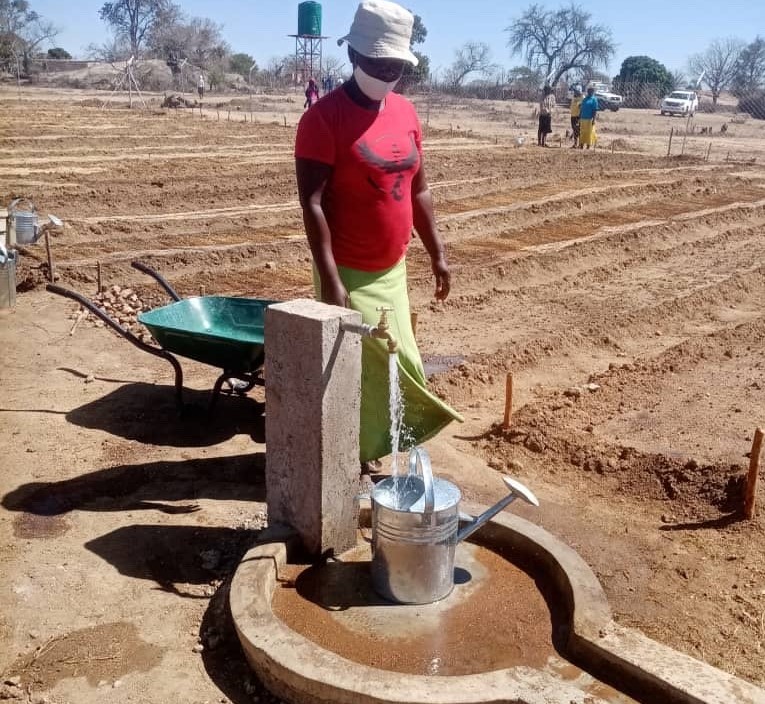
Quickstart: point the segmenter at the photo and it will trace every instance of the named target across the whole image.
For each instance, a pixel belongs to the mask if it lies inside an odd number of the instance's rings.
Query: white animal
[[[526,139],[525,136],[517,136],[514,138],[514,142],[515,148],[520,148],[524,144]]]

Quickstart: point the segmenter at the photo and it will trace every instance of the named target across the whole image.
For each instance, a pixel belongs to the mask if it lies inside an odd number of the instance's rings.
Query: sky
[[[663,63],[671,70],[685,70],[688,56],[704,50],[712,39],[733,36],[750,42],[758,33],[765,37],[765,2],[761,0],[730,0],[722,4],[717,0],[697,0],[681,2],[670,0],[581,0],[578,4],[592,15],[593,20],[610,28],[618,48],[607,72],[616,75],[624,58],[634,55],[648,55]],[[430,57],[431,70],[441,73],[452,64],[456,50],[468,41],[483,41],[491,48],[493,62],[506,68],[521,65],[522,58],[510,56],[505,28],[533,2],[511,3],[500,0],[407,0],[401,3],[420,16],[428,32],[425,43],[415,48]],[[295,53],[295,40],[287,35],[297,33],[298,0],[175,0],[188,15],[208,17],[223,26],[223,35],[234,51],[249,53],[263,68],[271,57]],[[30,0],[31,7],[62,29],[55,42],[77,57],[84,56],[87,45],[107,40],[107,29],[97,16],[104,0]],[[326,0],[322,5],[322,32],[330,38],[323,42],[323,54],[345,59],[345,50],[337,48],[336,39],[348,31],[359,0]],[[555,9],[565,2],[540,3]]]

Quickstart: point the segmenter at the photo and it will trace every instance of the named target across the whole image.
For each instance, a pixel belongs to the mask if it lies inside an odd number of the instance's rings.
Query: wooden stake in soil
[[[503,428],[508,429],[511,423],[512,405],[513,383],[513,376],[512,372],[508,372],[506,380],[506,395]]]
[[[672,127],[670,132],[668,144],[667,157],[671,157],[671,152],[672,140],[674,132],[674,127]]]
[[[707,150],[705,161],[709,161],[712,146],[712,142],[710,142]]]
[[[51,252],[49,234],[48,227],[45,230],[45,243],[48,266],[48,272],[49,280],[52,284],[54,281],[54,273],[53,262]]]
[[[413,334],[416,340],[416,334],[418,318],[418,313],[414,312],[410,312],[410,318],[412,330]]]
[[[102,284],[101,265],[99,260],[96,264],[97,268],[97,293],[101,293],[103,290]]]
[[[750,462],[746,485],[744,507],[744,514],[747,519],[753,519],[756,515],[756,499],[759,469],[759,464],[763,439],[763,430],[758,427],[755,431],[750,458]]]

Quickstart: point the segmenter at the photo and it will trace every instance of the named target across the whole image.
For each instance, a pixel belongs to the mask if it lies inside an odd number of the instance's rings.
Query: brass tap
[[[385,306],[376,308],[381,314],[377,325],[371,330],[371,336],[378,339],[383,339],[387,340],[387,346],[389,354],[393,354],[397,352],[397,342],[390,332],[387,315],[388,312],[394,309],[391,307],[383,307]]]

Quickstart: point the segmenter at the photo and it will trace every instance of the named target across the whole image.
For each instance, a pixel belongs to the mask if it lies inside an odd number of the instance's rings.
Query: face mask
[[[353,75],[360,89],[370,100],[381,101],[395,88],[400,79],[389,82],[382,81],[369,75],[362,70],[360,66],[356,66]]]

